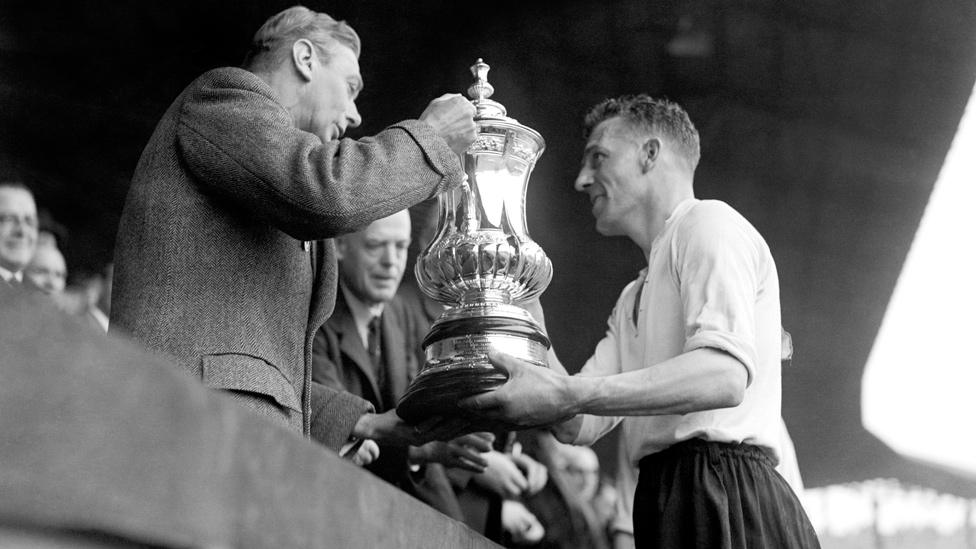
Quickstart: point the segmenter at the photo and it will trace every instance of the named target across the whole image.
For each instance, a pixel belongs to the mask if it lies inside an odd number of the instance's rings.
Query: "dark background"
[[[703,159],[695,181],[698,197],[723,199],[748,217],[767,238],[780,270],[784,326],[794,335],[796,357],[784,376],[784,415],[795,440],[804,478],[809,486],[889,475],[976,498],[976,481],[898,457],[860,427],[860,385],[863,368],[906,253],[976,77],[976,4],[969,0],[822,0],[606,1],[460,3],[455,1],[386,2],[365,0],[305,3],[351,23],[363,39],[362,70],[366,86],[358,102],[365,122],[352,136],[368,135],[402,118],[415,118],[435,95],[466,90],[472,78],[467,68],[480,56],[492,67],[489,78],[510,115],[543,134],[548,144],[529,185],[530,231],[554,262],[556,276],[543,298],[556,349],[572,371],[580,366],[604,331],[606,318],[621,288],[636,275],[643,262],[639,249],[624,239],[606,239],[595,232],[587,198],[571,190],[583,145],[579,120],[588,107],[606,96],[640,92],[666,96],[684,105],[701,132]],[[118,218],[133,168],[159,116],[185,85],[208,68],[239,63],[254,31],[266,18],[292,2],[247,0],[41,2],[5,0],[0,5],[0,179],[22,179],[35,189],[39,203],[71,231],[66,250],[71,271],[91,270],[110,260]]]

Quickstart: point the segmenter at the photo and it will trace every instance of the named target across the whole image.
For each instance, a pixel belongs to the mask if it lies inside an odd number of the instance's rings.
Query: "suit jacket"
[[[170,356],[176,363],[210,387],[263,394],[301,417],[304,433],[338,449],[368,405],[358,397],[311,384],[312,338],[332,311],[336,290],[336,257],[331,239],[313,247],[306,243],[352,231],[459,183],[463,174],[457,157],[431,127],[418,121],[401,121],[371,138],[322,142],[317,136],[294,128],[292,118],[266,83],[246,70],[224,67],[201,75],[173,102],[157,126],[136,167],[122,215],[115,250],[112,329],[130,334],[150,349]]]
[[[380,412],[395,408],[399,398],[421,369],[414,349],[420,345],[412,337],[411,320],[400,299],[396,298],[385,306],[380,319],[381,329],[381,347],[384,371],[384,383],[379,382],[367,350],[357,329],[354,318],[342,292],[338,292],[333,314],[316,335],[313,347],[313,380],[336,389],[345,390],[369,400]],[[426,464],[418,475],[410,471],[407,449],[383,445],[379,458],[367,467],[373,473],[457,520],[463,520],[463,515],[443,467],[438,464]]]
[[[370,358],[357,329],[354,318],[343,293],[338,292],[333,313],[316,335],[313,345],[313,380],[331,387],[348,391],[370,401],[380,413],[395,408],[399,398],[419,372],[417,357],[405,331],[403,305],[397,297],[385,306],[380,318],[381,332],[381,349],[386,383],[381,388]]]

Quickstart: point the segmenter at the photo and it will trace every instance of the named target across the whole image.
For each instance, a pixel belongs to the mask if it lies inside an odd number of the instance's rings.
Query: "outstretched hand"
[[[525,495],[534,495],[544,488],[548,480],[548,470],[545,466],[529,456],[519,452],[518,453],[512,452],[511,457],[513,462],[523,474],[527,482],[525,490]]]
[[[492,351],[488,356],[490,363],[509,374],[506,383],[492,391],[465,398],[459,401],[458,405],[472,414],[516,428],[525,428],[550,425],[568,420],[576,414],[576,401],[570,389],[570,377],[529,363],[509,355]]]
[[[439,441],[430,442],[421,446],[412,448],[410,454],[411,459],[420,462],[436,462],[448,467],[455,467],[479,473],[483,472],[488,464],[482,454],[491,451],[494,435],[486,432],[464,435],[445,442]]]
[[[505,500],[502,505],[501,518],[503,529],[511,535],[513,541],[517,544],[524,544],[531,545],[540,542],[545,534],[545,529],[537,517],[528,510],[520,501]]]
[[[529,486],[528,480],[513,460],[510,455],[494,450],[485,454],[488,465],[484,472],[473,477],[472,481],[479,486],[496,494],[506,499],[521,497]]]
[[[434,440],[449,440],[473,430],[469,420],[464,418],[455,417],[451,418],[433,417],[415,425],[408,424],[397,415],[394,409],[381,414],[366,413],[361,416],[354,427],[352,434],[359,438],[375,440],[380,443],[396,446],[419,446]]]
[[[361,466],[369,465],[379,457],[380,449],[374,440],[364,440],[352,455],[347,457],[355,464]]]

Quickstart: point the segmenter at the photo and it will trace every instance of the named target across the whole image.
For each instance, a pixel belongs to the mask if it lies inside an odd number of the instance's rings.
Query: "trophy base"
[[[409,423],[417,423],[434,416],[453,417],[474,415],[456,406],[458,401],[466,397],[494,390],[508,381],[507,373],[494,367],[487,359],[488,352],[492,350],[506,353],[538,366],[547,367],[547,354],[550,342],[530,315],[519,307],[501,304],[480,304],[450,309],[435,323],[423,344],[427,358],[427,364],[406,390],[397,407],[397,414]]]
[[[433,416],[453,417],[467,413],[456,405],[460,399],[496,389],[507,381],[508,377],[506,373],[496,368],[490,363],[485,355],[458,357],[436,362],[429,362],[425,368],[410,385],[397,405],[397,414],[409,423],[415,424]]]

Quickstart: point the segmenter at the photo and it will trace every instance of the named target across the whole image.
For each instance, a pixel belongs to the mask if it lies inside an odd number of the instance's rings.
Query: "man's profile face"
[[[307,92],[302,99],[309,114],[308,127],[303,129],[320,137],[323,141],[336,140],[342,137],[348,127],[357,127],[361,122],[361,117],[356,106],[355,101],[362,87],[362,79],[357,58],[351,49],[340,44],[333,44],[331,57],[325,65],[320,64],[317,56]]]
[[[66,282],[66,266],[64,257],[56,247],[48,245],[38,247],[34,256],[24,271],[24,275],[46,294],[58,294],[64,290]]]
[[[15,187],[0,186],[0,266],[12,272],[20,272],[30,261],[34,253],[38,234],[38,228],[36,206],[30,191]]]
[[[623,118],[615,117],[603,121],[595,127],[587,142],[580,171],[575,184],[576,190],[586,193],[590,199],[597,230],[604,235],[627,235],[627,228],[635,226],[639,221],[648,184],[643,178],[641,152],[642,139]]]
[[[362,231],[342,237],[337,243],[340,277],[348,289],[359,299],[368,305],[373,305],[390,301],[395,295],[405,270],[407,257],[407,250],[410,243],[410,216],[405,210],[391,216],[376,221]]]

